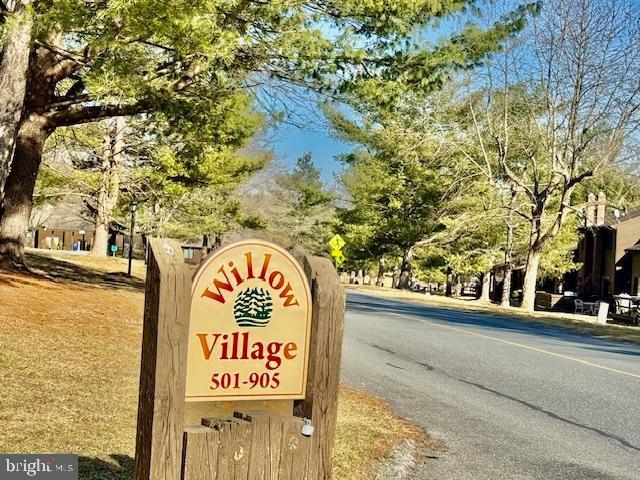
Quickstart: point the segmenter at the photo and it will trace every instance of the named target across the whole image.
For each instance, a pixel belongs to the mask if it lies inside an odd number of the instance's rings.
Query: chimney
[[[586,227],[590,227],[594,226],[595,222],[595,196],[593,193],[589,193],[587,198],[586,215],[585,213],[586,219]]]
[[[597,226],[602,225],[604,222],[605,217],[606,197],[605,193],[601,191],[598,194],[597,198],[596,213],[596,217],[595,222]]]

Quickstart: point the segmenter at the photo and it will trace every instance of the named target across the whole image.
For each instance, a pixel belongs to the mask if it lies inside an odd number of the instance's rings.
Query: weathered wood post
[[[152,239],[150,243],[143,335],[135,478],[141,480],[326,480],[331,477],[332,455],[336,425],[345,295],[332,262],[325,258],[306,256],[301,265],[286,251],[275,245],[256,240],[239,242],[220,249],[205,262],[192,279],[190,268],[184,263],[180,245],[176,241]],[[296,413],[310,421],[315,430],[310,438],[304,419],[293,416],[295,401],[301,402]]]
[[[179,480],[181,472],[187,348],[188,342],[191,278],[191,271],[184,262],[181,246],[177,241],[151,238],[149,242],[149,253],[146,284],[137,434],[136,443],[135,480]]]
[[[304,258],[304,268],[311,288],[312,298],[312,326],[309,365],[307,380],[306,397],[303,404],[304,416],[312,421],[314,428],[308,473],[306,479],[311,480],[327,480],[331,478],[332,462],[332,453],[336,428],[341,356],[344,327],[344,316],[346,295],[332,262],[327,258],[308,256]]]

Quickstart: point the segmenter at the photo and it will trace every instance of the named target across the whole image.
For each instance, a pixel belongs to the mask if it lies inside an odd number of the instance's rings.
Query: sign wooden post
[[[141,370],[135,480],[330,480],[336,423],[345,300],[345,294],[331,261],[325,258],[306,256],[303,269],[284,249],[262,241],[244,241],[222,248],[209,258],[195,276],[192,284],[190,269],[184,262],[180,245],[175,241],[150,239],[149,248]],[[294,399],[299,403],[294,417]]]
[[[331,478],[332,462],[332,453],[336,428],[340,370],[344,324],[346,296],[336,271],[330,260],[322,257],[306,256],[304,260],[304,269],[311,287],[312,297],[312,332],[306,395],[303,407],[304,417],[311,419],[314,427],[308,473],[306,479],[311,480],[327,480]]]
[[[146,283],[142,351],[136,447],[135,480],[179,480],[181,472],[187,348],[188,342],[191,277],[191,271],[184,262],[181,246],[176,240],[150,239]]]

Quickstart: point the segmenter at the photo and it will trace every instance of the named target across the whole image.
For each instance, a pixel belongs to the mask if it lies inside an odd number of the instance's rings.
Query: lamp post
[[[129,239],[128,265],[128,276],[131,276],[132,268],[133,242],[134,231],[135,225],[135,213],[137,209],[137,203],[134,199],[131,203],[131,219]]]

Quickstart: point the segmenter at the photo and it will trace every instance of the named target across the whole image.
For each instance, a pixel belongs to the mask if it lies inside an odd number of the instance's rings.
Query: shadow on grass
[[[79,459],[79,480],[132,480],[134,473],[134,459],[128,455],[116,454],[110,454],[111,462],[102,459],[80,456]]]
[[[145,282],[138,278],[129,276],[122,272],[106,273],[82,266],[45,256],[32,253],[27,253],[27,262],[33,276],[41,276],[55,282],[70,283],[76,283],[95,286],[101,286],[107,288],[124,288],[136,290],[144,290]],[[1,281],[10,284],[11,282],[22,283],[27,283],[24,277],[20,278],[12,277]]]
[[[26,277],[10,276],[0,276],[0,285],[5,285],[10,287],[29,286],[35,285],[36,282],[30,281]]]

